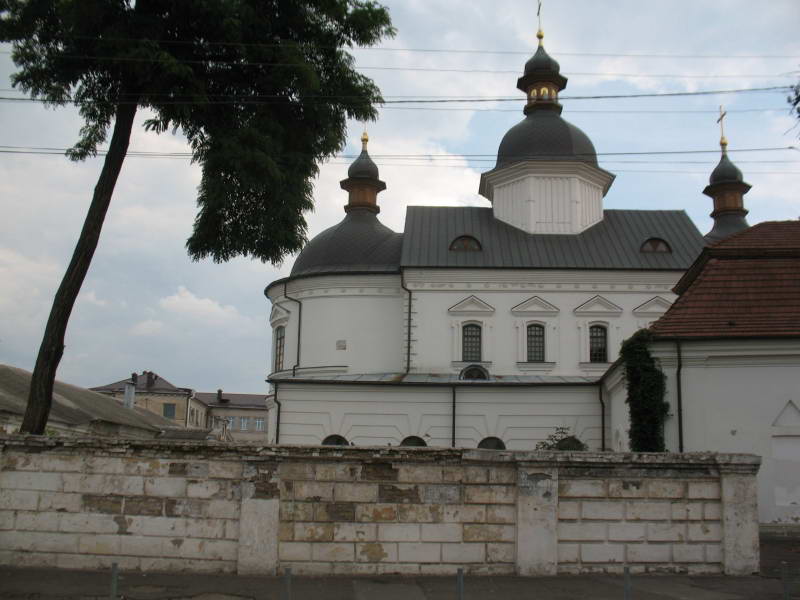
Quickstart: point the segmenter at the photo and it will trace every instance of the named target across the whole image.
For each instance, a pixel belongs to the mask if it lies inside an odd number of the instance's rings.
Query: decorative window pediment
[[[289,312],[278,305],[274,305],[270,314],[269,320],[270,324],[274,327],[278,324],[282,324],[289,320],[290,314]]]
[[[452,306],[448,310],[449,314],[462,315],[470,315],[475,316],[491,314],[495,312],[495,309],[487,303],[472,295]]]
[[[604,297],[597,295],[573,310],[574,314],[582,316],[600,316],[605,317],[618,316],[622,314],[623,309]]]
[[[659,296],[656,296],[633,309],[633,314],[637,316],[641,316],[645,317],[650,316],[661,316],[670,308],[671,304],[669,301]]]
[[[778,416],[772,424],[773,427],[796,427],[800,426],[800,411],[793,401],[789,400]]]
[[[515,306],[511,310],[512,314],[522,316],[536,315],[538,316],[555,315],[559,313],[559,309],[555,306],[538,296],[534,296]]]

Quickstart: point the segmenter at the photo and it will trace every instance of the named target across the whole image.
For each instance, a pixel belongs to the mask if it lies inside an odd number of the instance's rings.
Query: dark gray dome
[[[315,274],[330,273],[377,272],[397,272],[399,268],[402,242],[402,236],[380,223],[375,213],[364,209],[352,208],[340,223],[324,231],[315,237],[306,245],[297,258],[291,272],[292,277]]]
[[[718,164],[712,172],[710,176],[709,183],[712,185],[723,183],[743,183],[743,176],[741,171],[731,162],[726,153],[723,153]]]
[[[379,179],[379,171],[377,165],[373,162],[365,148],[348,169],[348,178]]]
[[[501,167],[525,160],[575,160],[597,165],[596,151],[589,137],[577,127],[564,120],[560,115],[558,110],[547,110],[541,109],[532,111],[523,120],[508,131],[503,138],[498,149],[496,168]]]

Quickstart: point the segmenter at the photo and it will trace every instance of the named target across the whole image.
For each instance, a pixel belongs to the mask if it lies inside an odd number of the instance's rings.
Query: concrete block
[[[426,543],[398,543],[398,560],[401,562],[424,563],[437,563],[441,562],[441,544],[428,542]]]
[[[334,500],[337,502],[356,502],[369,503],[376,502],[378,498],[378,484],[372,483],[336,483],[334,489]]]
[[[373,523],[335,523],[333,533],[333,541],[338,542],[369,542],[377,540],[377,525]]]
[[[344,562],[342,563],[330,563],[332,567],[332,573],[334,576],[339,575],[353,576],[376,575],[379,563],[359,563],[361,562],[351,563]]]
[[[177,517],[183,516],[190,517],[213,517],[209,508],[214,501],[212,500],[180,498],[176,499],[170,498],[166,498],[164,504],[164,513],[166,516]],[[218,502],[225,502],[234,507],[237,512],[239,507],[239,502],[223,501]]]
[[[49,492],[51,493],[41,494],[38,505],[38,509],[44,511],[73,512],[78,512],[82,510],[83,501],[81,493],[69,493]],[[0,505],[2,505],[2,494],[0,494]]]
[[[280,517],[281,521],[315,521],[315,503],[306,502],[282,501],[280,504]],[[320,519],[323,520],[330,520],[328,519]]]
[[[93,555],[71,554],[57,554],[56,568],[60,569],[79,570],[108,570],[111,566],[112,562],[116,562],[120,571],[138,571],[140,568],[140,559],[136,557]]]
[[[422,502],[430,504],[459,504],[463,502],[462,493],[462,486],[451,484],[449,485],[425,485],[421,486],[422,494]]]
[[[672,513],[670,501],[628,501],[626,507],[626,518],[629,520],[666,520],[670,519]]]
[[[443,543],[441,547],[443,563],[455,563],[459,564],[470,563],[484,563],[486,556],[485,544],[481,543]]]
[[[73,473],[62,474],[63,480],[63,491],[68,492],[76,492],[98,494],[144,495],[144,478],[136,476],[114,475],[85,475]]]
[[[516,537],[516,528],[512,525],[480,524],[463,524],[463,540],[466,542],[508,542],[515,541]]]
[[[94,512],[110,514],[122,514],[123,500],[123,496],[85,494],[82,496],[83,504],[83,510],[86,512]]]
[[[210,518],[234,519],[239,517],[240,506],[238,502],[226,500],[210,500],[206,505],[205,515]]]
[[[219,539],[225,539],[225,529],[226,523],[221,520],[211,519],[186,519],[184,527],[186,536],[194,538]]]
[[[198,560],[175,558],[157,558],[143,557],[140,559],[141,571],[146,572],[179,573],[232,573],[236,571],[236,563],[232,561]]]
[[[396,504],[379,504],[360,504],[356,505],[356,520],[360,522],[389,522],[396,521],[398,517],[398,508]]]
[[[221,499],[230,498],[230,487],[228,482],[223,480],[187,480],[186,491],[186,496],[190,498],[219,498]]]
[[[703,506],[701,502],[673,502],[671,506],[672,520],[688,521],[693,520],[702,520],[703,516]]]
[[[144,494],[148,496],[158,496],[174,498],[186,496],[187,486],[187,482],[184,478],[155,477],[144,479]],[[140,494],[143,492],[138,492]]]
[[[243,470],[243,465],[241,462],[233,461],[209,460],[207,464],[208,466],[208,477],[214,479],[241,479]]]
[[[373,542],[366,542],[356,543],[355,550],[356,560],[359,562],[377,563],[384,562],[397,562],[398,558],[398,544],[389,542]]]
[[[39,499],[39,492],[30,490],[21,490],[3,489],[0,495],[0,510],[25,510],[36,511]]]
[[[442,481],[446,482],[459,483],[465,480],[465,476],[464,467],[456,466],[444,466],[442,473]]]
[[[355,504],[347,502],[335,502],[333,503],[319,503],[307,504],[307,506],[313,506],[313,514],[314,516],[312,520],[316,521],[349,522],[355,521]]]
[[[580,502],[576,501],[559,501],[557,509],[557,518],[561,520],[577,520],[580,516]]]
[[[605,520],[622,520],[624,512],[624,506],[622,502],[616,501],[587,501],[582,501],[582,516],[584,519]]]
[[[293,486],[294,492],[294,499],[301,501],[312,501],[316,502],[323,501],[333,501],[333,494],[334,484],[330,482],[304,481],[296,481]]]
[[[608,498],[642,498],[647,496],[646,481],[639,479],[624,479],[622,480],[610,480],[608,483]]]
[[[720,520],[722,517],[722,504],[715,502],[705,502],[703,508],[703,518],[706,520]]]
[[[382,524],[378,525],[377,537],[378,541],[393,541],[412,542],[420,540],[420,525],[408,523],[393,523],[389,524]]]
[[[84,460],[86,473],[93,474],[124,474],[124,463],[122,458],[118,457],[87,456]],[[76,469],[66,469],[63,471],[79,471],[82,469],[78,468]]]
[[[699,523],[688,523],[688,536],[689,541],[696,541],[717,542],[722,540],[722,526],[716,522],[703,522]]]
[[[647,523],[647,535],[648,541],[654,542],[663,541],[686,541],[687,537],[686,527],[686,523]]]
[[[464,502],[467,504],[514,504],[516,501],[516,489],[514,486],[500,485],[468,485],[464,487]]]
[[[18,511],[16,518],[16,524],[15,528],[20,531],[58,531],[61,514],[53,512],[40,512]]]
[[[406,576],[417,575],[421,573],[420,565],[412,563],[407,564],[397,563],[382,563],[376,565],[376,573],[379,575],[399,575]],[[433,565],[438,567],[440,565]]]
[[[58,473],[45,473],[27,471],[23,472],[19,471],[0,471],[0,489],[9,490],[27,490],[58,491],[62,491],[62,475]]]
[[[130,515],[160,516],[164,514],[164,499],[159,497],[137,496],[129,496],[124,499],[124,504],[123,513]]]
[[[331,523],[295,523],[294,536],[295,541],[309,541],[324,542],[333,540],[334,525]]]
[[[0,510],[0,530],[10,530],[15,528],[15,518],[16,512],[8,510]]]
[[[278,537],[279,541],[294,541],[294,524],[290,522],[280,522],[278,532]],[[238,535],[233,537],[238,540]],[[236,521],[229,521],[230,524]]]
[[[116,544],[117,548],[112,551],[107,551],[105,548],[96,546],[95,536],[90,536],[86,535],[81,537],[81,544],[82,552],[86,552],[100,554],[120,554],[143,557],[154,557],[159,558],[164,556],[167,549],[164,544],[169,538],[150,536],[105,536],[108,540],[109,545]]]
[[[465,467],[463,470],[463,481],[466,483],[489,483],[489,473],[490,469],[487,467]]]
[[[317,464],[315,468],[315,479],[319,481],[356,481],[360,472],[360,465],[352,464],[330,463],[324,464]]]
[[[420,525],[421,531],[421,541],[446,542],[462,542],[462,525],[458,523],[447,523],[445,524],[424,524]]]
[[[499,543],[493,542],[486,544],[486,561],[492,563],[515,563],[515,548],[517,546],[513,543]]]
[[[399,476],[399,472],[398,468],[388,462],[375,462],[373,463],[367,463],[362,465],[359,475],[359,479],[365,481],[397,481]]]
[[[333,574],[333,563],[298,562],[291,562],[287,561],[280,564],[281,570],[290,567],[292,570],[293,575],[310,576],[321,576]]]
[[[445,506],[442,517],[444,522],[477,523],[482,523],[486,521],[486,507],[481,505],[456,505],[454,506]]]
[[[437,483],[443,480],[442,467],[438,466],[422,465],[409,464],[405,465],[398,465],[398,482],[421,483]]]
[[[241,504],[241,521],[246,525],[241,528],[238,543],[218,540],[212,543],[222,553],[230,546],[232,556],[236,561],[238,573],[252,575],[275,575],[278,563],[278,543],[276,533],[279,522],[279,501],[275,499],[242,499]]]
[[[443,521],[443,513],[445,507],[439,504],[402,504],[398,506],[398,520],[401,522],[424,523],[435,523]]]
[[[515,484],[517,479],[517,469],[512,467],[496,467],[489,470],[489,483],[510,484]]]
[[[307,542],[281,542],[279,545],[278,554],[280,561],[307,561],[311,560],[312,553],[311,550],[312,544]]]
[[[671,563],[671,544],[627,544],[627,561],[630,563]]]
[[[711,563],[723,563],[723,553],[721,544],[705,544],[705,556],[706,562]]]
[[[312,545],[312,560],[322,562],[353,562],[355,559],[355,548],[353,543],[317,543]]]
[[[0,550],[0,564],[20,567],[53,568],[57,566],[58,557],[63,555],[54,553],[32,552],[24,552],[6,551]],[[3,547],[1,541],[0,547]]]
[[[77,456],[45,454],[38,455],[19,455],[17,460],[8,465],[7,470],[12,471],[17,470],[22,471],[26,470],[47,473],[80,472],[86,464],[87,460],[82,456]]]
[[[688,487],[688,499],[720,499],[720,486],[718,482],[713,481],[711,482],[689,482]]]
[[[127,533],[139,536],[174,537],[182,537],[186,536],[186,527],[189,520],[182,518],[164,517],[135,516],[126,518],[129,523],[127,526]],[[219,521],[221,524],[225,521]]]
[[[679,499],[685,497],[686,491],[686,483],[682,481],[676,481],[655,479],[648,482],[647,492],[649,497],[657,499],[662,498]]]
[[[580,545],[580,550],[581,562],[586,563],[622,563],[625,559],[625,544],[597,544],[585,543]]]
[[[644,541],[646,536],[646,525],[643,523],[630,523],[625,522],[621,523],[610,523],[608,526],[608,541]]]
[[[677,563],[697,563],[704,562],[705,558],[704,547],[702,544],[673,544],[672,548],[673,556],[673,561]]]
[[[580,554],[580,545],[572,543],[558,543],[558,564],[569,563],[575,563],[579,562]]]
[[[165,475],[168,473],[169,461],[160,459],[122,458],[122,468],[123,474],[130,475],[154,476]]]
[[[420,488],[418,485],[408,484],[379,484],[378,499],[380,503],[395,503],[399,504],[410,503],[421,503]]]
[[[605,541],[607,538],[607,525],[604,523],[578,523],[560,522],[557,527],[558,537],[558,541],[596,541],[600,540]]]
[[[62,532],[83,533],[90,534],[94,533],[99,534],[123,534],[127,533],[129,522],[125,517],[117,515],[97,514],[79,514],[59,513],[57,523],[58,530]],[[53,513],[39,513],[43,515]]]
[[[607,496],[606,487],[606,482],[601,480],[559,480],[559,498],[601,498]]]
[[[283,462],[278,465],[278,474],[281,480],[313,480],[317,479],[315,466],[313,463],[297,462]]]
[[[516,507],[508,505],[487,505],[486,523],[514,523],[516,520]]]

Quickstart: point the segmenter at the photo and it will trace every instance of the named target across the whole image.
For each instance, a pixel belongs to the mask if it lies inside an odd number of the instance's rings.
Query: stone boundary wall
[[[627,564],[633,572],[663,572],[749,574],[759,569],[755,476],[760,460],[753,455],[531,452],[433,448],[253,446],[203,442],[171,442],[0,436],[0,565],[103,569],[115,561],[125,570],[211,572],[273,575],[290,566],[295,574],[450,574],[462,566],[468,574],[552,575],[558,573],[618,573]]]

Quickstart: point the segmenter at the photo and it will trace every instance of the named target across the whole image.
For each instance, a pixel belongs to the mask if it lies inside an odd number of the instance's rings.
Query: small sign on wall
[[[347,341],[345,340],[337,340],[336,343],[336,350],[346,350],[347,348]]]

